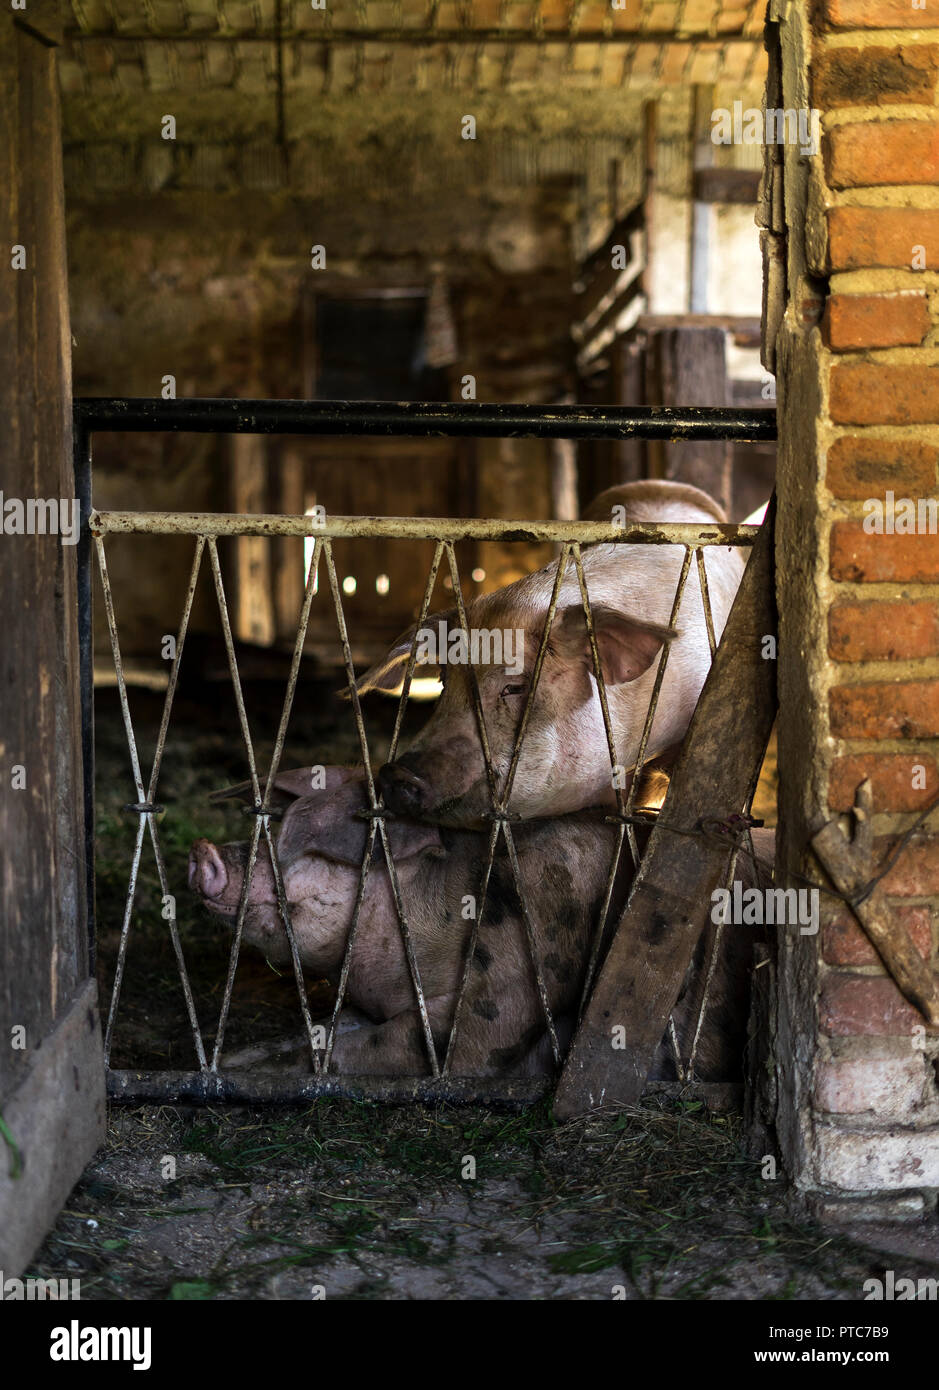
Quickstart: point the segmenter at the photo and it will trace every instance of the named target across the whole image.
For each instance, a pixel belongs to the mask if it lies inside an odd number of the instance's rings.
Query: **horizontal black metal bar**
[[[128,1103],[169,1103],[294,1104],[329,1098],[364,1100],[390,1104],[430,1104],[483,1105],[493,1108],[517,1109],[530,1105],[552,1092],[554,1082],[552,1077],[505,1079],[462,1077],[419,1078],[409,1077],[296,1076],[256,1071],[241,1073],[107,1070],[107,1094],[112,1101]],[[703,1083],[651,1082],[645,1087],[645,1094],[700,1101],[715,1112],[737,1111],[743,1106],[743,1086],[739,1083]]]
[[[107,1070],[107,1093],[111,1100],[132,1103],[222,1102],[244,1104],[303,1103],[324,1098],[367,1100],[385,1103],[464,1104],[513,1107],[528,1106],[547,1094],[554,1084],[551,1077],[500,1080],[468,1077],[356,1077],[341,1075],[300,1076],[256,1071],[237,1073]]]
[[[777,434],[775,410],[728,407],[689,408],[459,403],[412,403],[361,401],[248,400],[201,398],[167,400],[147,398],[79,398],[74,401],[75,424],[86,431],[251,433],[365,436],[541,437],[576,439],[721,439],[742,441],[773,440]]]

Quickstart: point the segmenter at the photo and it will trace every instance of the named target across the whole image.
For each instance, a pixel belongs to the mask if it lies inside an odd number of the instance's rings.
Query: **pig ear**
[[[648,670],[666,642],[673,640],[678,635],[675,630],[628,616],[607,605],[596,605],[591,609],[603,677],[605,685],[616,685],[633,681]],[[594,674],[593,658],[582,607],[574,604],[562,611],[556,620],[551,635],[551,647],[563,661],[581,663],[590,674]]]
[[[387,694],[394,694],[402,684],[417,629],[416,623],[397,638],[382,659],[356,681],[356,690],[361,695],[374,690]],[[438,624],[443,621],[449,628],[457,610],[451,610],[428,615],[422,626],[432,629],[436,633]],[[339,692],[345,698],[349,698],[349,691]],[[421,671],[427,671],[428,667],[423,665]]]
[[[368,804],[363,780],[350,780],[327,799],[322,793],[297,799],[285,814],[277,841],[278,856],[284,869],[302,855],[314,853],[336,862],[359,867],[367,844],[368,821],[356,814]],[[443,849],[437,827],[389,817],[387,822],[390,846],[395,860],[403,860],[426,849]],[[385,862],[380,841],[376,838],[373,863]]]
[[[443,846],[438,827],[413,821],[389,818],[387,822],[390,848],[396,862],[406,859],[427,850],[437,850],[443,852]],[[384,863],[384,853],[377,839],[375,859],[378,863]]]

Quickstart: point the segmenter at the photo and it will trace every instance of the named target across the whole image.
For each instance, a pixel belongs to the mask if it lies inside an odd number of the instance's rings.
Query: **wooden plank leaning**
[[[713,891],[723,885],[732,847],[729,840],[702,833],[702,823],[740,813],[754,790],[777,710],[776,661],[766,655],[765,637],[776,637],[774,577],[774,496],[754,548],[670,783],[669,791],[584,1016],[575,1035],[555,1095],[554,1112],[561,1120],[610,1103],[631,1103],[638,1100],[711,906]]]

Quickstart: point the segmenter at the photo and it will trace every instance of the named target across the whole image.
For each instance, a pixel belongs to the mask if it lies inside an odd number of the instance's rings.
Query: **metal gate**
[[[508,803],[564,578],[572,569],[578,582],[611,763],[616,768],[617,756],[580,548],[596,542],[682,546],[684,553],[671,611],[674,622],[692,566],[696,566],[712,657],[716,647],[703,552],[707,546],[751,546],[759,528],[717,524],[627,524],[402,518],[265,516],[93,510],[92,495],[92,436],[99,431],[181,431],[301,434],[623,439],[628,438],[765,440],[776,438],[775,413],[763,410],[546,407],[271,401],[85,399],[74,402],[75,468],[83,520],[78,559],[88,906],[94,959],[94,755],[91,598],[92,554],[97,560],[137,801],[130,808],[138,819],[106,1034],[106,1061],[114,1033],[144,839],[149,835],[163,895],[171,895],[157,823],[159,776],[197,580],[208,556],[250,775],[253,828],[214,1045],[210,1054],[203,1043],[175,915],[168,921],[199,1070],[148,1072],[107,1069],[108,1093],[117,1100],[299,1101],[332,1094],[374,1098],[518,1103],[533,1100],[551,1087],[551,1078],[495,1079],[452,1075],[451,1066],[473,954],[497,847],[503,840],[521,908],[522,921],[555,1068],[563,1061],[519,868]],[[505,781],[497,786],[474,669],[469,667],[470,686],[490,794],[488,847],[480,875],[479,906],[464,946],[462,976],[444,1057],[438,1056],[386,825],[389,816],[375,788],[332,546],[334,539],[380,537],[436,543],[417,628],[426,619],[439,569],[446,562],[462,633],[470,637],[454,544],[463,539],[550,542],[561,547],[551,598]],[[277,814],[269,799],[280,764],[320,567],[325,568],[340,639],[368,797],[366,842],[334,1007],[325,1037],[315,1032],[271,825]],[[247,719],[218,550],[220,536],[311,536],[314,545],[272,760],[266,779],[259,777]],[[426,1050],[426,1076],[356,1078],[329,1071],[372,855],[378,844],[387,870]],[[152,767],[145,779],[130,711],[107,565],[106,538],[118,534],[190,535],[195,548]],[[310,1054],[311,1074],[299,1078],[255,1072],[242,1076],[219,1068],[251,881],[262,834],[270,856],[280,916],[289,948]],[[649,819],[636,806],[637,778],[616,793],[616,846],[587,964],[579,1010],[584,1009],[598,965],[603,932],[624,847],[638,866],[637,827]],[[639,747],[637,769],[642,767],[670,649],[661,652]],[[389,758],[394,759],[416,661],[416,634],[405,672]]]

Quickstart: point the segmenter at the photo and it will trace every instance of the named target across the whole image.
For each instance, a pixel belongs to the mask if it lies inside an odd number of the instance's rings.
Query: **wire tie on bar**
[[[142,814],[161,813],[165,809],[163,805],[154,803],[145,802],[141,803],[129,803],[124,805],[123,810],[135,812]]]
[[[395,819],[395,815],[389,808],[381,807],[376,808],[368,808],[357,811],[352,814],[357,818],[368,820],[382,820],[386,818]]]
[[[260,805],[242,807],[242,814],[250,816],[266,816],[273,820],[282,820],[284,813],[284,807],[274,808]]]
[[[615,824],[648,826],[655,823],[659,815],[659,809],[652,809],[648,810],[641,810],[630,814],[622,813],[608,815],[604,817],[604,823]]]
[[[522,820],[520,813],[511,813],[504,809],[492,809],[482,813],[482,818],[502,823],[509,822],[518,822]]]
[[[739,813],[734,813],[723,819],[717,818],[702,819],[699,823],[701,833],[708,838],[720,841],[730,840],[734,843],[740,843],[742,836],[752,828],[758,828],[764,826],[764,821]]]

